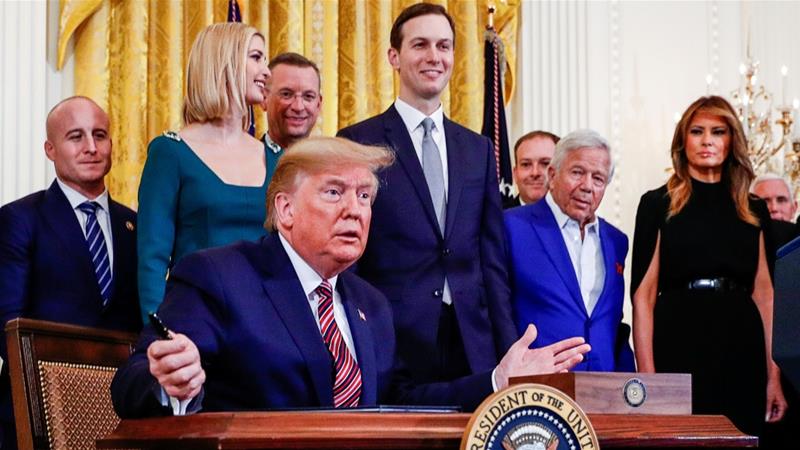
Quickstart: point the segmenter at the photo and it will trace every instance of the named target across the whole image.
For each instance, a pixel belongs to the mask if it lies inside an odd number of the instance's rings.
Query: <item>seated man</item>
[[[389,303],[380,292],[346,269],[360,257],[366,244],[371,217],[371,206],[379,185],[374,172],[389,165],[394,156],[385,149],[363,146],[340,138],[310,138],[297,143],[280,160],[267,194],[267,227],[278,230],[255,243],[242,242],[189,255],[173,270],[159,315],[172,331],[170,340],[158,340],[154,328],[147,326],[130,361],[117,372],[112,387],[113,406],[122,418],[187,411],[245,410],[298,407],[348,407],[391,402],[441,404],[458,404],[472,409],[487,395],[466,384],[441,383],[416,387],[406,383],[403,368],[395,368],[395,337]],[[579,337],[534,351],[527,348],[536,334],[533,326],[524,340],[519,340],[496,370],[497,387],[505,387],[509,375],[569,370],[589,348]]]
[[[0,319],[2,327],[13,318],[22,317],[136,332],[141,329],[136,276],[136,253],[135,212],[112,200],[104,184],[104,177],[110,171],[112,145],[107,114],[91,99],[77,96],[65,99],[52,108],[46,119],[47,138],[44,144],[45,155],[54,163],[56,178],[47,190],[37,192],[3,206],[0,210]],[[4,440],[2,448],[14,448],[14,427],[7,370],[4,364],[0,387],[0,417],[3,423]],[[7,361],[6,338],[0,340],[0,357]]]
[[[623,267],[628,249],[628,239],[621,231],[595,215],[613,173],[613,165],[608,143],[593,130],[581,130],[572,133],[560,140],[548,169],[549,192],[543,201],[505,211],[505,221],[511,265],[510,273],[512,300],[517,328],[521,334],[532,322],[540,328],[542,334],[535,345],[546,345],[569,336],[583,336],[593,348],[587,359],[576,366],[575,370],[608,371],[634,371],[633,355],[627,341],[628,326],[621,326],[624,291]]]
[[[545,131],[538,130],[527,133],[518,139],[514,147],[515,165],[512,173],[515,184],[519,192],[517,196],[504,201],[503,208],[507,209],[537,202],[547,193],[547,168],[553,156],[555,147],[560,138],[555,134]]]

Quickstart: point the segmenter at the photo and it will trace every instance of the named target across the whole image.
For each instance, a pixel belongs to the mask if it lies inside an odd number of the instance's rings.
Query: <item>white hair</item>
[[[595,131],[590,129],[581,129],[572,132],[560,139],[555,148],[553,157],[549,165],[557,171],[568,153],[583,148],[597,148],[605,150],[608,153],[609,161],[607,185],[611,182],[614,172],[614,165],[613,158],[611,154],[610,146],[605,138]]]
[[[783,177],[777,174],[769,172],[758,176],[754,180],[751,184],[750,189],[750,194],[755,194],[755,189],[758,184],[762,182],[775,180],[780,181],[784,184],[789,194],[789,198],[793,200],[794,199],[793,190],[789,182]]]

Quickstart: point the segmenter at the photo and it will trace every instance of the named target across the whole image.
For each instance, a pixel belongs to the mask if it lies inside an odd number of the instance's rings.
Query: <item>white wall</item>
[[[544,129],[563,135],[577,128],[594,128],[609,139],[618,169],[600,208],[600,214],[632,237],[636,208],[641,194],[666,182],[670,147],[676,115],[682,113],[691,102],[708,92],[727,96],[740,84],[739,65],[745,58],[748,27],[753,57],[761,62],[759,79],[780,98],[781,90],[780,68],[784,64],[790,69],[787,90],[788,98],[800,97],[800,38],[797,33],[800,16],[800,1],[719,2],[715,1],[621,1],[599,2],[581,0],[565,2],[543,1],[523,1],[518,49],[517,90],[511,104],[511,141],[532,129]],[[705,85],[707,74],[713,74],[712,86]]]
[[[72,66],[67,66],[63,72],[55,72],[55,51],[58,23],[58,0],[11,1],[0,1],[0,49],[2,60],[0,67],[0,204],[4,204],[32,192],[45,188],[54,178],[53,165],[46,159],[43,149],[46,113],[58,100],[72,92]]]
[[[800,20],[800,1],[719,2],[715,1],[616,1],[600,2],[582,0],[578,1],[522,1],[518,50],[517,89],[510,105],[511,141],[532,129],[546,129],[562,135],[578,128],[594,128],[610,140],[618,170],[600,209],[602,215],[630,235],[639,195],[662,184],[667,178],[668,154],[677,113],[681,114],[692,101],[708,92],[727,96],[740,84],[739,65],[745,59],[747,30],[749,26],[751,52],[760,63],[759,79],[780,98],[781,91],[780,67],[785,64],[790,69],[787,87],[788,100],[800,96],[800,42],[796,27]],[[711,87],[705,84],[708,73],[714,78]]]

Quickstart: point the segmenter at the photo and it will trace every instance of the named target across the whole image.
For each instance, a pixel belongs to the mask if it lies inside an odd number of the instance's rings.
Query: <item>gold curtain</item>
[[[135,208],[139,180],[146,155],[147,142],[165,130],[177,130],[181,127],[185,69],[189,50],[196,34],[210,23],[226,21],[228,0],[60,0],[60,22],[57,65],[63,65],[70,39],[74,39],[75,93],[95,99],[110,115],[114,144],[113,167],[107,181],[112,195],[119,201]],[[317,63],[321,71],[323,106],[315,133],[333,135],[338,129],[381,112],[391,104],[397,94],[397,79],[386,59],[391,25],[396,15],[416,0],[239,0],[243,22],[253,25],[265,34],[269,55],[287,51],[302,53]],[[456,23],[455,63],[449,89],[443,96],[444,110],[456,121],[476,131],[481,129],[483,104],[483,32],[487,19],[487,3],[497,3],[495,26],[505,43],[507,62],[505,99],[510,99],[513,89],[519,0],[435,0],[447,8]],[[257,136],[263,134],[266,121],[262,111],[256,107]]]

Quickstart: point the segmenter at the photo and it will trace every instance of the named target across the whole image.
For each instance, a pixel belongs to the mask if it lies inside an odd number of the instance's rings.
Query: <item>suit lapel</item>
[[[444,117],[444,125],[447,150],[448,172],[448,195],[446,209],[446,223],[445,230],[446,238],[451,233],[455,222],[463,183],[466,159],[460,156],[467,147],[462,142],[460,129],[453,124],[447,117]]]
[[[130,261],[133,256],[128,253],[128,249],[134,249],[133,240],[135,236],[135,229],[131,221],[129,226],[123,218],[123,207],[114,202],[109,196],[109,211],[111,227],[111,242],[112,240],[114,258],[112,276],[112,299],[114,299],[117,288],[120,284],[121,278],[124,273],[123,267],[126,261]]]
[[[332,406],[333,394],[333,366],[328,350],[321,337],[320,332],[312,313],[306,296],[288,257],[279,240],[276,233],[262,239],[262,250],[259,256],[264,257],[260,265],[266,275],[262,283],[266,297],[271,301],[304,359],[321,406]]]
[[[577,277],[562,235],[554,216],[546,200],[542,199],[531,207],[531,224],[534,231],[537,235],[551,262],[558,272],[564,284],[567,288],[573,299],[586,315],[586,308],[582,298]]]
[[[45,193],[43,207],[40,212],[45,222],[64,247],[65,255],[69,255],[69,264],[78,266],[78,273],[85,274],[83,282],[93,287],[99,299],[100,293],[90,255],[83,231],[69,202],[55,180],[50,187]]]
[[[345,272],[340,275],[337,289],[341,295],[347,316],[348,323],[355,348],[358,363],[362,377],[362,395],[359,404],[366,405],[377,404],[376,394],[378,389],[376,368],[374,340],[365,316],[363,320],[356,300],[356,295],[345,281],[350,274]]]
[[[599,309],[601,306],[607,290],[612,284],[612,277],[616,276],[615,256],[613,250],[613,244],[610,237],[607,232],[607,224],[603,219],[599,219],[599,233],[603,257],[605,273],[604,276],[604,285],[595,307],[595,311]]]
[[[411,138],[402,119],[393,104],[384,114],[384,122],[387,141],[394,150],[398,160],[406,173],[419,198],[431,225],[440,233],[438,223],[430,194],[419,159],[416,154]]]

